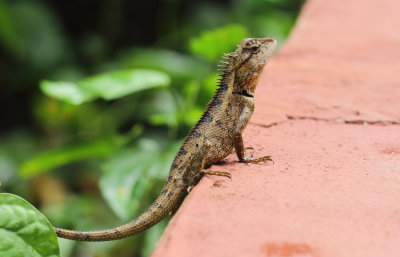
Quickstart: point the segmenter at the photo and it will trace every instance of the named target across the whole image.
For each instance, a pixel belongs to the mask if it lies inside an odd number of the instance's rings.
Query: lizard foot
[[[207,175],[211,175],[222,176],[227,177],[231,179],[232,179],[232,177],[230,173],[228,172],[218,171],[206,170],[202,170],[202,173],[206,175],[209,174]]]
[[[243,158],[244,159],[239,161],[245,163],[254,163],[263,162],[272,161],[274,164],[274,162],[271,158],[270,156],[266,156],[258,158],[253,158],[253,156],[247,156]]]

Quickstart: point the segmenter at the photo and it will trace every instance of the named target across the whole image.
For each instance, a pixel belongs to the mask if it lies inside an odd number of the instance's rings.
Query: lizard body
[[[245,156],[245,149],[243,145],[242,134],[254,110],[254,92],[261,73],[266,62],[270,57],[275,49],[277,44],[273,38],[249,38],[242,41],[235,52],[225,55],[226,62],[224,63],[218,89],[197,124],[192,128],[176,156],[172,164],[169,175],[159,196],[146,212],[127,224],[107,230],[84,232],[55,228],[58,236],[70,239],[84,241],[103,241],[120,239],[134,235],[144,231],[161,221],[167,214],[175,211],[180,205],[190,189],[197,184],[203,174],[210,174],[230,177],[230,173],[202,170],[214,164],[221,161],[235,149],[240,162],[255,162],[271,160],[269,156],[256,159]]]

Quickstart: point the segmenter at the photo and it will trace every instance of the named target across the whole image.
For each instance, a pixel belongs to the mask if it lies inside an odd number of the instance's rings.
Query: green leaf
[[[170,75],[174,82],[176,82],[176,80],[199,79],[207,73],[207,65],[202,61],[195,57],[170,50],[154,48],[138,48],[125,53],[119,58],[119,62],[123,67],[130,68],[142,68],[158,70],[165,72]]]
[[[181,142],[176,142],[170,145],[167,149],[163,150],[161,146],[156,140],[150,139],[141,139],[135,148],[127,149],[116,155],[105,164],[104,169],[104,174],[100,180],[100,188],[103,196],[114,211],[122,220],[128,220],[139,214],[140,208],[143,204],[145,197],[151,192],[156,181],[162,181],[166,179],[171,164]]]
[[[47,218],[25,200],[15,195],[0,192],[0,256],[15,257],[23,257],[27,256],[32,257],[54,257],[59,256],[59,248],[56,234]]]
[[[62,238],[58,238],[60,251],[60,255],[63,256],[73,256],[72,254],[75,246],[76,246],[78,242],[73,240],[70,240]]]
[[[86,92],[82,89],[76,84],[72,82],[58,81],[52,81],[44,80],[40,82],[40,88],[46,95],[51,97],[71,104],[78,105],[95,98],[93,94],[90,94],[90,92]]]
[[[234,49],[236,45],[238,45],[242,39],[246,38],[248,35],[247,29],[243,26],[238,24],[232,24],[210,31],[206,31],[202,32],[200,36],[196,38],[192,38],[189,43],[189,47],[191,52],[205,57],[213,61],[218,60],[221,55]]]
[[[163,219],[162,221],[151,228],[144,233],[144,240],[142,252],[142,256],[150,256],[154,249],[157,244],[158,241],[162,235],[168,223],[168,219]]]
[[[86,78],[76,83],[71,82],[53,81],[43,80],[40,84],[40,88],[44,94],[49,96],[71,104],[77,105],[100,98],[107,100],[111,100],[123,97],[130,94],[157,87],[165,87],[170,85],[170,77],[165,73],[159,71],[140,69],[131,69],[129,70],[122,70],[94,75]]]
[[[137,92],[155,87],[164,87],[170,85],[170,79],[165,73],[157,71],[140,69],[134,70],[123,70],[91,76],[77,83],[85,92],[89,92],[106,100],[112,100]]]
[[[76,145],[63,147],[57,149],[42,153],[25,162],[21,165],[20,172],[21,176],[29,177],[40,174],[45,172],[50,171],[55,168],[69,163],[87,159],[98,158],[104,157],[110,154],[125,141],[123,138],[109,138],[105,139],[102,139],[86,143],[81,143]]]

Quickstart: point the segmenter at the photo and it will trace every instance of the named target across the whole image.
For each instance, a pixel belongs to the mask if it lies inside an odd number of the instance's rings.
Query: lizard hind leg
[[[194,186],[198,183],[202,176],[203,175],[202,170],[204,169],[205,165],[211,145],[207,140],[205,140],[199,150],[194,153],[191,158],[187,165],[188,166],[186,175],[187,187],[187,192],[190,193]]]
[[[229,177],[227,178],[232,179],[232,177],[230,173],[228,172],[220,171],[206,170],[202,170],[199,174],[199,176],[206,175],[211,175],[220,176]],[[193,187],[192,185],[187,188],[187,192],[190,193],[194,186]]]
[[[227,177],[231,179],[231,175],[229,172],[217,171],[205,170],[204,168],[207,157],[211,146],[208,140],[204,141],[203,145],[198,152],[194,154],[189,164],[192,167],[190,168],[191,172],[189,176],[190,177],[190,181],[188,184],[187,191],[189,194],[195,185],[196,185],[203,175],[208,174],[210,175],[223,176]]]
[[[220,176],[229,177],[227,178],[232,179],[232,177],[230,173],[228,172],[220,171],[206,170],[202,170],[201,173],[205,175],[211,175]]]

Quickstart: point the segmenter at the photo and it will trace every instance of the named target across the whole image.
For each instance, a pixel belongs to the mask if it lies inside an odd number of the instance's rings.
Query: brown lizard
[[[224,55],[225,61],[222,66],[222,73],[216,93],[207,106],[205,112],[197,123],[191,130],[183,143],[172,164],[169,175],[159,196],[151,206],[139,217],[124,225],[115,228],[98,231],[81,232],[56,228],[57,236],[74,240],[87,241],[104,241],[120,239],[134,235],[144,231],[161,221],[167,214],[176,211],[191,188],[197,184],[201,177],[205,174],[231,177],[230,173],[217,171],[203,170],[213,164],[221,161],[234,150],[240,162],[257,162],[271,160],[269,156],[262,157],[257,159],[250,156],[245,156],[245,150],[243,143],[242,134],[254,110],[254,92],[261,73],[266,62],[270,58],[276,47],[277,43],[274,38],[249,38],[242,41],[235,52]]]

